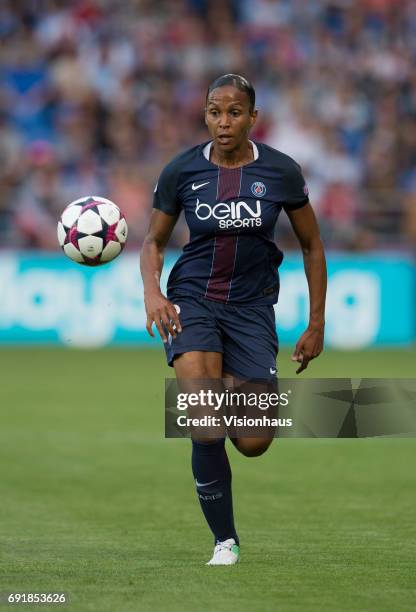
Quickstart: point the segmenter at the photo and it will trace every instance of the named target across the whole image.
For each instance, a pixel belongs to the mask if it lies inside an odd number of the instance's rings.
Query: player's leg
[[[209,526],[214,535],[215,541],[214,555],[209,564],[215,565],[234,564],[239,559],[239,541],[234,524],[231,482],[232,478],[230,466],[225,448],[225,437],[216,438],[192,439],[192,469],[200,505]],[[210,386],[221,380],[222,366],[222,354],[217,352],[190,351],[179,355],[175,358],[173,363],[176,375],[181,382],[181,391],[196,391],[193,387],[193,379],[200,386],[203,380],[208,380]]]
[[[249,436],[240,435],[235,437],[229,432],[230,438],[234,446],[239,452],[248,457],[256,457],[265,453],[273,441],[275,436],[276,428],[272,427],[258,427],[258,437],[251,431]],[[250,394],[254,394],[258,395],[273,392],[274,386],[273,382],[255,383],[243,380],[226,372],[223,372],[223,379],[229,381],[227,387],[237,393],[244,393],[246,397]],[[268,414],[269,417],[275,416],[276,412],[271,413],[269,409]]]
[[[201,390],[221,393],[223,390],[223,383],[221,378],[222,366],[222,352],[206,351],[193,351],[185,352],[175,356],[173,360],[173,365],[178,383],[178,387],[182,393],[194,393],[199,394]],[[208,443],[214,443],[225,437],[226,433],[225,427],[221,426],[214,426],[210,427],[206,426],[200,427],[195,426],[190,429],[191,436],[193,440]],[[202,404],[187,407],[187,416],[193,419],[199,419],[206,416],[213,417],[218,416],[212,407]]]
[[[190,351],[176,356],[173,363],[175,371],[176,377],[182,379],[220,379],[222,371],[222,352],[200,351]]]
[[[236,393],[243,393],[247,397],[254,395],[268,399],[271,393],[277,393],[276,364],[278,344],[273,306],[232,307],[224,306],[218,308],[223,336],[223,378],[229,380],[229,385]],[[252,457],[261,455],[268,449],[272,442],[276,433],[276,428],[264,426],[254,429],[246,430],[248,435],[244,435],[244,427],[236,437],[229,432],[230,437],[237,450],[247,456]],[[252,409],[247,409],[246,416],[251,417],[266,416],[271,419],[277,417],[277,410],[271,405],[267,411]]]

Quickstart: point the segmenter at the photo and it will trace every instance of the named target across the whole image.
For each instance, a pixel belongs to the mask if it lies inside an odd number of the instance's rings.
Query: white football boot
[[[219,543],[215,546],[213,555],[210,561],[205,565],[231,565],[235,564],[239,561],[240,555],[240,549],[233,538],[231,538]]]

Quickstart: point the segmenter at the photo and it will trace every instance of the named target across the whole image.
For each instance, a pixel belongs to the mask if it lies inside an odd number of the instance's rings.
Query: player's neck
[[[254,159],[254,153],[252,145],[248,140],[238,149],[228,151],[218,150],[213,142],[210,152],[210,161],[216,165],[231,168],[237,168],[252,162]]]

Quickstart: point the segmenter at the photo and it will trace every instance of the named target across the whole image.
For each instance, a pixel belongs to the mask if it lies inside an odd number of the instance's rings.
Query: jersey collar
[[[204,147],[203,150],[203,154],[205,158],[209,161],[210,161],[210,153],[213,141],[209,141]],[[256,161],[258,159],[259,155],[258,147],[257,146],[253,141],[249,140],[251,144],[253,149],[254,159],[253,161]]]

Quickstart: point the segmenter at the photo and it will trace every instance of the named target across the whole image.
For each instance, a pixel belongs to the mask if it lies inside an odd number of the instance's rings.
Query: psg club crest
[[[253,195],[257,197],[261,197],[265,195],[266,191],[266,187],[263,182],[257,181],[258,182],[254,182],[251,186],[251,191]]]

